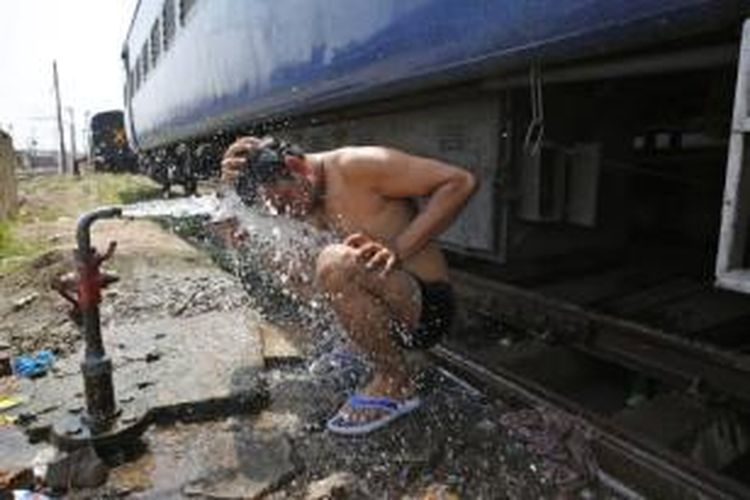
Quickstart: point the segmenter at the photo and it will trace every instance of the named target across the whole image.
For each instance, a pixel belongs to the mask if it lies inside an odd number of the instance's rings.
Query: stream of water
[[[216,195],[208,195],[204,196],[196,196],[166,200],[159,199],[139,202],[122,206],[122,216],[129,219],[142,218],[153,218],[164,217],[181,218],[195,216],[210,216],[219,212],[221,204],[221,199]]]
[[[221,247],[225,256],[229,257],[230,267],[240,279],[261,313],[301,322],[305,329],[315,333],[314,350],[320,352],[329,351],[339,334],[329,335],[336,328],[329,312],[321,306],[323,301],[314,288],[314,270],[315,258],[324,246],[337,241],[333,234],[319,230],[300,220],[278,215],[267,208],[263,210],[245,205],[236,193],[228,191],[218,195],[206,195],[167,200],[150,200],[122,206],[122,217],[127,219],[160,218],[179,220],[198,217],[212,247]],[[241,239],[231,243],[215,228],[229,222],[235,234],[241,235]]]

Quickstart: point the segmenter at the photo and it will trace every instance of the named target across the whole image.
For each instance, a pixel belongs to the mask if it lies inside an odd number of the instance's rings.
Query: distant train
[[[114,110],[95,114],[91,119],[89,126],[90,130],[90,155],[95,171],[123,172],[135,172],[138,168],[137,156],[129,146],[124,126],[124,116],[122,111]]]

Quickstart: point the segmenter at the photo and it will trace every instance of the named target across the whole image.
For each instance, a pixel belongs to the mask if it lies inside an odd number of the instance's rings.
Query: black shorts
[[[415,329],[406,328],[403,324],[395,322],[391,324],[391,333],[399,345],[408,349],[426,349],[432,347],[448,333],[452,324],[455,308],[455,299],[453,289],[450,283],[444,282],[425,282],[417,277],[412,275],[420,286],[422,307],[419,323]]]

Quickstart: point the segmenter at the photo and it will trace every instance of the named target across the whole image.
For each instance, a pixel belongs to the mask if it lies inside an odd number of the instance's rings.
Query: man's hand
[[[357,261],[365,263],[367,269],[373,271],[380,271],[380,275],[383,277],[387,276],[395,267],[397,263],[397,256],[391,249],[367,235],[362,233],[356,233],[349,236],[344,240],[344,244],[356,250]]]
[[[234,183],[241,171],[247,167],[247,156],[253,151],[262,146],[263,140],[256,137],[249,136],[238,139],[228,147],[224,154],[221,164],[221,181],[228,184]]]

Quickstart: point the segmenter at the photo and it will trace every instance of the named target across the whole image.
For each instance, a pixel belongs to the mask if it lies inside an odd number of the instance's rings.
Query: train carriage
[[[482,186],[453,226],[442,237],[464,305],[474,312],[465,322],[483,325],[508,322],[564,340],[580,350],[675,384],[694,385],[696,366],[711,366],[700,374],[700,382],[748,403],[750,293],[750,199],[743,159],[747,109],[745,103],[750,56],[739,59],[743,21],[750,12],[750,0],[473,0],[140,0],[123,48],[127,134],[143,161],[170,182],[192,183],[196,177],[216,175],[221,151],[237,134],[273,132],[312,150],[350,144],[385,144],[462,165],[476,173]]]

